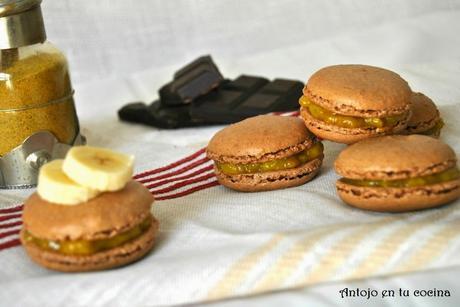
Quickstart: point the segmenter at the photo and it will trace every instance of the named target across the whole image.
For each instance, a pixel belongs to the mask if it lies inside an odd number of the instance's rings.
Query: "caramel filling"
[[[439,135],[441,130],[444,125],[444,122],[441,120],[440,120],[431,128],[426,130],[419,133],[419,134],[431,136],[435,136]]]
[[[125,232],[119,234],[107,239],[93,240],[80,240],[58,241],[48,240],[35,237],[33,235],[26,231],[24,235],[25,242],[30,242],[42,249],[54,251],[58,253],[70,255],[91,255],[106,250],[120,246],[125,243],[139,237],[148,230],[151,224],[151,218],[149,217],[140,224]]]
[[[340,181],[347,184],[364,187],[397,187],[395,188],[414,187],[436,184],[451,181],[460,178],[460,171],[457,167],[453,167],[442,172],[435,174],[405,179],[395,180],[373,180],[357,179],[341,178]]]
[[[223,173],[229,175],[243,174],[247,174],[284,170],[294,168],[313,160],[319,157],[323,154],[323,144],[318,141],[311,147],[301,152],[289,157],[267,161],[268,162],[256,163],[240,164],[222,163],[216,162],[217,168]]]
[[[345,128],[376,128],[393,127],[400,121],[405,118],[405,114],[385,117],[381,118],[375,117],[366,118],[351,116],[342,115],[329,111],[318,105],[310,101],[306,96],[302,96],[299,100],[300,105],[308,110],[311,116],[326,123],[337,126]]]

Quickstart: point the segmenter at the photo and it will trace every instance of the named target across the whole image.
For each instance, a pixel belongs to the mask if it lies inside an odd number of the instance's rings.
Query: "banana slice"
[[[37,191],[40,197],[50,202],[65,205],[75,205],[86,201],[97,196],[100,192],[98,190],[82,186],[70,179],[62,170],[63,160],[55,160],[42,166],[39,173]]]
[[[134,157],[129,155],[118,153],[107,149],[88,146],[76,146],[69,150],[63,164],[63,169],[67,176],[79,184],[84,186],[102,191],[114,191],[122,189],[126,184],[132,178],[133,170]]]

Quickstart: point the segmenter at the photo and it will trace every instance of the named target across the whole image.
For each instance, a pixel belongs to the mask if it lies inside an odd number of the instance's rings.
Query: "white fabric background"
[[[207,141],[220,127],[166,131],[117,122],[116,112],[120,106],[131,100],[151,101],[155,98],[158,87],[168,81],[177,68],[202,54],[211,53],[225,76],[234,77],[242,73],[306,80],[310,74],[322,66],[339,63],[365,63],[394,69],[407,79],[414,90],[422,91],[436,101],[450,124],[445,129],[445,140],[460,152],[460,125],[452,125],[459,119],[460,89],[460,1],[199,1],[181,1],[115,0],[95,1],[45,0],[43,6],[48,35],[69,57],[81,125],[91,144],[110,147],[134,153],[137,158],[137,171],[153,168],[178,159],[205,145]],[[194,227],[233,231],[235,226],[232,222],[246,217],[244,232],[304,227],[303,220],[296,218],[294,209],[285,211],[284,219],[272,219],[265,225],[256,225],[258,207],[226,210],[224,201],[215,209],[196,194],[187,201],[187,210],[182,199],[159,204],[156,213],[163,219],[163,239],[158,255],[160,262],[172,257],[187,257],[175,254],[177,244],[193,237]],[[20,289],[31,289],[58,296],[59,288],[45,292],[46,285],[58,287],[61,279],[51,276],[45,276],[26,260],[21,250],[17,248],[0,254],[2,276],[1,285],[6,302],[34,303],[34,295],[20,297]],[[384,300],[371,302],[378,305],[402,304],[452,306],[460,299],[458,283],[451,277],[460,273],[458,269],[349,283],[350,287],[398,288],[451,288],[456,296],[450,299]],[[278,306],[282,304],[296,306],[311,304],[316,306],[355,305],[366,301],[341,300],[337,292],[345,284],[337,283],[224,303],[220,306]],[[72,299],[68,305],[83,305],[96,293],[75,284],[75,288],[63,287],[62,292]],[[317,187],[326,190],[333,188],[332,159],[341,146],[327,144],[330,155],[323,171],[330,179],[318,178]],[[112,306],[136,294],[115,287],[110,291],[105,292],[100,301]],[[1,192],[0,199],[2,206],[21,202],[29,192]],[[16,271],[26,272],[30,279],[11,282]],[[222,186],[202,193],[206,200],[221,192]],[[324,214],[319,196],[315,214]],[[266,217],[277,214],[278,210],[271,204]],[[156,305],[157,301],[135,302],[134,305]],[[174,302],[174,289],[170,289],[170,302]],[[213,223],[212,214],[217,214],[219,223]],[[354,212],[355,216],[343,216],[351,220],[362,214]],[[239,197],[231,196],[228,201],[238,201]],[[164,294],[162,304],[168,304]],[[334,200],[339,209],[340,201]]]

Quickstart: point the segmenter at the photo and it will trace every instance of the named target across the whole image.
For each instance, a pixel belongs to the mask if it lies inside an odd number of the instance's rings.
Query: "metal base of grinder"
[[[68,150],[73,146],[86,144],[86,138],[78,133],[71,145],[60,143],[54,135],[48,131],[39,131],[25,139],[23,143],[0,158],[0,189],[16,189],[31,188],[36,186],[38,177],[38,171],[42,165],[52,160],[64,158]]]

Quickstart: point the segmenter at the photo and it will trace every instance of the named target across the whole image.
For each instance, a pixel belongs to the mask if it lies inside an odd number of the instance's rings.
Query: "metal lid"
[[[42,0],[4,0],[0,5],[0,17],[14,15],[32,8],[32,7],[40,5],[40,4]]]
[[[43,42],[46,40],[46,35],[40,6],[41,0],[5,0],[0,2],[0,49],[11,49]]]

